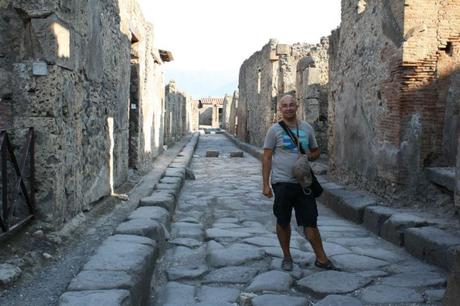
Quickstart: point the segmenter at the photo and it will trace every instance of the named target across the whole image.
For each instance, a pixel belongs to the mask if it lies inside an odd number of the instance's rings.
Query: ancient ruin
[[[0,304],[11,305],[113,305],[183,305],[191,303],[237,305],[420,305],[458,305],[460,269],[460,0],[341,0],[341,25],[317,42],[284,44],[272,39],[244,61],[239,68],[238,90],[223,97],[192,98],[175,80],[165,85],[163,71],[176,54],[155,44],[153,25],[146,21],[136,0],[40,0],[0,0],[0,263]],[[291,93],[299,103],[298,117],[312,124],[323,159],[310,163],[325,191],[316,199],[321,206],[319,227],[327,255],[340,270],[323,271],[305,237],[304,227],[292,228],[291,246],[293,271],[283,271],[282,260],[289,256],[279,248],[272,199],[260,193],[262,146],[267,129],[280,118],[277,109],[281,96]]]
[[[312,120],[312,124],[320,121],[320,108],[322,112],[321,120],[324,121],[324,114],[327,107],[327,100],[323,91],[319,89],[327,82],[327,39],[318,45],[302,44],[287,45],[279,43],[273,39],[259,51],[255,53],[241,65],[239,79],[239,95],[237,111],[238,124],[237,131],[238,138],[258,146],[262,145],[266,131],[277,118],[277,101],[284,93],[291,93],[295,95],[296,91],[301,92],[302,106],[302,117],[304,118],[306,112],[316,108],[316,117],[312,115],[306,119]],[[305,58],[304,63],[298,63]],[[313,71],[313,67],[319,70]]]
[[[159,49],[153,42],[153,27],[144,20],[136,1],[48,1],[11,1],[0,1],[0,128],[14,131],[18,136],[29,127],[34,127],[36,135],[36,194],[38,211],[41,216],[58,224],[89,208],[90,204],[103,197],[111,194],[116,187],[126,181],[129,168],[145,171],[151,167],[151,161],[163,150],[164,138],[164,118],[165,103],[162,64],[173,59],[171,53]]]

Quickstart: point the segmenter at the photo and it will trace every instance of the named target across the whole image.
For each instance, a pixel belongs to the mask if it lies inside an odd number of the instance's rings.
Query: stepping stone
[[[236,151],[234,152],[230,152],[230,157],[233,158],[237,157],[240,158],[244,157],[244,155],[243,151]]]
[[[262,259],[265,254],[263,250],[253,246],[240,244],[236,244],[238,245],[233,245],[227,248],[208,248],[207,260],[210,266],[214,267],[235,266],[243,264],[253,260]]]
[[[233,288],[212,287],[208,286],[202,286],[199,290],[197,294],[197,298],[202,302],[211,303],[215,303],[212,305],[216,305],[216,303],[223,303],[221,302],[230,303],[236,303],[240,293],[240,290]]]
[[[419,287],[444,286],[447,281],[446,277],[439,273],[433,272],[406,272],[384,278],[380,284],[397,287]]]
[[[254,292],[261,291],[274,291],[279,292],[288,291],[293,283],[293,279],[288,273],[279,271],[268,271],[270,272],[263,273],[258,275],[247,288],[246,290]]]
[[[219,151],[212,150],[208,150],[207,152],[206,150],[206,157],[218,157],[219,155]]]
[[[359,270],[374,270],[378,268],[389,264],[388,262],[366,256],[353,254],[343,254],[339,255],[331,256],[334,262],[339,266],[345,270],[349,271],[350,270],[354,271]]]
[[[353,297],[340,295],[328,295],[327,297],[318,302],[313,305],[318,306],[361,306],[363,305],[361,301]]]
[[[368,280],[358,275],[346,272],[334,271],[326,271],[322,272],[318,272],[303,278],[297,282],[297,286],[301,289],[320,297],[323,297],[330,294],[343,294],[348,293],[363,287],[368,284],[371,280]]]
[[[197,278],[201,276],[207,272],[209,270],[205,267],[207,266],[190,267],[186,267],[180,266],[181,267],[176,267],[170,268],[166,271],[168,279],[168,280],[172,281],[182,279],[192,279]]]
[[[161,288],[160,288],[156,305],[189,305],[194,302],[195,291],[195,287],[193,286],[182,284],[175,282],[169,282]]]
[[[62,295],[59,300],[59,306],[70,306],[93,305],[103,305],[124,306],[128,306],[132,305],[130,295],[128,290],[121,290],[93,290],[74,292],[67,292]]]
[[[288,306],[302,306],[309,305],[309,301],[305,298],[301,297],[296,297],[285,295],[264,294],[266,295],[258,296],[252,299],[252,306],[281,306],[279,305]]]
[[[400,287],[396,288],[391,286],[379,285],[374,285],[363,289],[360,296],[363,301],[367,303],[376,304],[391,304],[402,303],[406,304],[415,303],[423,303],[424,299],[422,295],[413,289],[409,288],[404,288]]]
[[[203,282],[206,283],[227,283],[231,284],[232,283],[236,284],[241,283],[245,284],[254,278],[254,276],[258,273],[257,269],[250,267],[236,266],[238,267],[227,267],[215,270],[206,275]]]

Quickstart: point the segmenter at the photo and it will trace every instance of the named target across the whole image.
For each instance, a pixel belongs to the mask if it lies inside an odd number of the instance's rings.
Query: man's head
[[[298,107],[298,105],[295,99],[292,95],[285,95],[280,99],[279,103],[279,107],[278,107],[283,119],[286,120],[295,120],[297,114],[296,114]]]

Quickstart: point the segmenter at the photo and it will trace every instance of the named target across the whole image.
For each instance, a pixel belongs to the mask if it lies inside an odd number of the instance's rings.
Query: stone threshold
[[[176,200],[187,174],[187,168],[192,159],[194,151],[198,143],[199,134],[195,133],[189,142],[169,165],[163,173],[159,183],[153,186],[153,193],[148,197],[143,198],[139,201],[138,208],[131,213],[126,220],[117,227],[113,235],[107,238],[83,267],[82,271],[73,278],[68,287],[66,292],[60,296],[59,305],[63,306],[90,305],[150,305],[150,285],[157,260],[164,250],[169,234],[171,219],[176,204]]]
[[[319,181],[322,185],[324,192],[318,200],[346,219],[361,225],[386,240],[406,249],[408,253],[420,259],[450,271],[453,269],[456,253],[460,251],[460,237],[438,228],[431,221],[397,209],[381,205],[375,196],[362,190],[347,190],[347,186],[332,181],[322,175],[317,175]],[[263,156],[263,149],[243,142],[224,130],[226,136],[239,147],[261,161]]]

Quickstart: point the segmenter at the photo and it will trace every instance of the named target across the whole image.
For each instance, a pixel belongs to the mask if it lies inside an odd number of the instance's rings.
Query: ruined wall
[[[152,65],[152,58],[145,53],[151,50],[151,38],[147,33],[150,29],[144,22],[136,2],[108,0],[68,1],[49,0],[37,2],[33,1],[12,0],[0,2],[0,78],[1,85],[0,120],[2,127],[17,129],[33,126],[36,130],[36,167],[38,212],[56,223],[61,223],[83,210],[88,209],[90,203],[111,193],[112,186],[117,186],[126,180],[128,171],[130,74],[133,32],[137,33],[137,38],[145,46],[139,46],[139,80],[144,83],[139,85],[139,96],[156,97],[154,79],[142,73]],[[159,134],[146,136],[152,125],[143,121],[149,117],[142,109],[139,118],[139,135],[141,152],[139,159],[148,159],[154,152],[155,138],[161,138]],[[149,110],[144,99],[139,97],[139,107],[151,114],[154,106]],[[147,148],[152,140],[154,144]]]
[[[381,190],[383,185],[388,187],[383,192],[391,195],[399,184],[414,190],[422,178],[423,167],[431,165],[453,164],[456,154],[456,134],[452,138],[451,133],[458,134],[457,119],[447,110],[449,105],[454,108],[456,81],[453,76],[458,69],[458,58],[454,50],[458,46],[459,24],[459,1],[430,1],[412,0],[400,1],[392,0],[363,2],[354,0],[342,0],[342,21],[340,29],[331,35],[330,62],[330,80],[329,121],[331,125],[329,144],[330,168],[334,174],[344,179],[362,183],[372,189]]]
[[[191,115],[189,112],[193,110],[186,106],[191,104],[191,97],[178,90],[174,81],[170,81],[168,85],[165,88],[166,103],[165,116],[165,125],[164,144],[170,145],[183,137],[183,136],[192,131],[192,127],[190,121]]]
[[[220,127],[224,129],[228,129],[229,120],[230,116],[231,109],[232,97],[229,95],[225,94],[223,102],[222,110]]]
[[[310,49],[309,54],[297,62],[296,88],[296,94],[299,105],[299,118],[306,121],[311,124],[315,131],[316,137],[321,153],[326,154],[328,146],[327,139],[328,124],[327,120],[328,110],[328,53],[329,43],[327,38],[322,38],[320,43]]]
[[[237,127],[237,116],[238,102],[239,94],[238,96],[238,91],[234,91],[233,96],[231,101],[229,118],[228,120],[227,127],[227,131],[233,135],[236,135]]]

